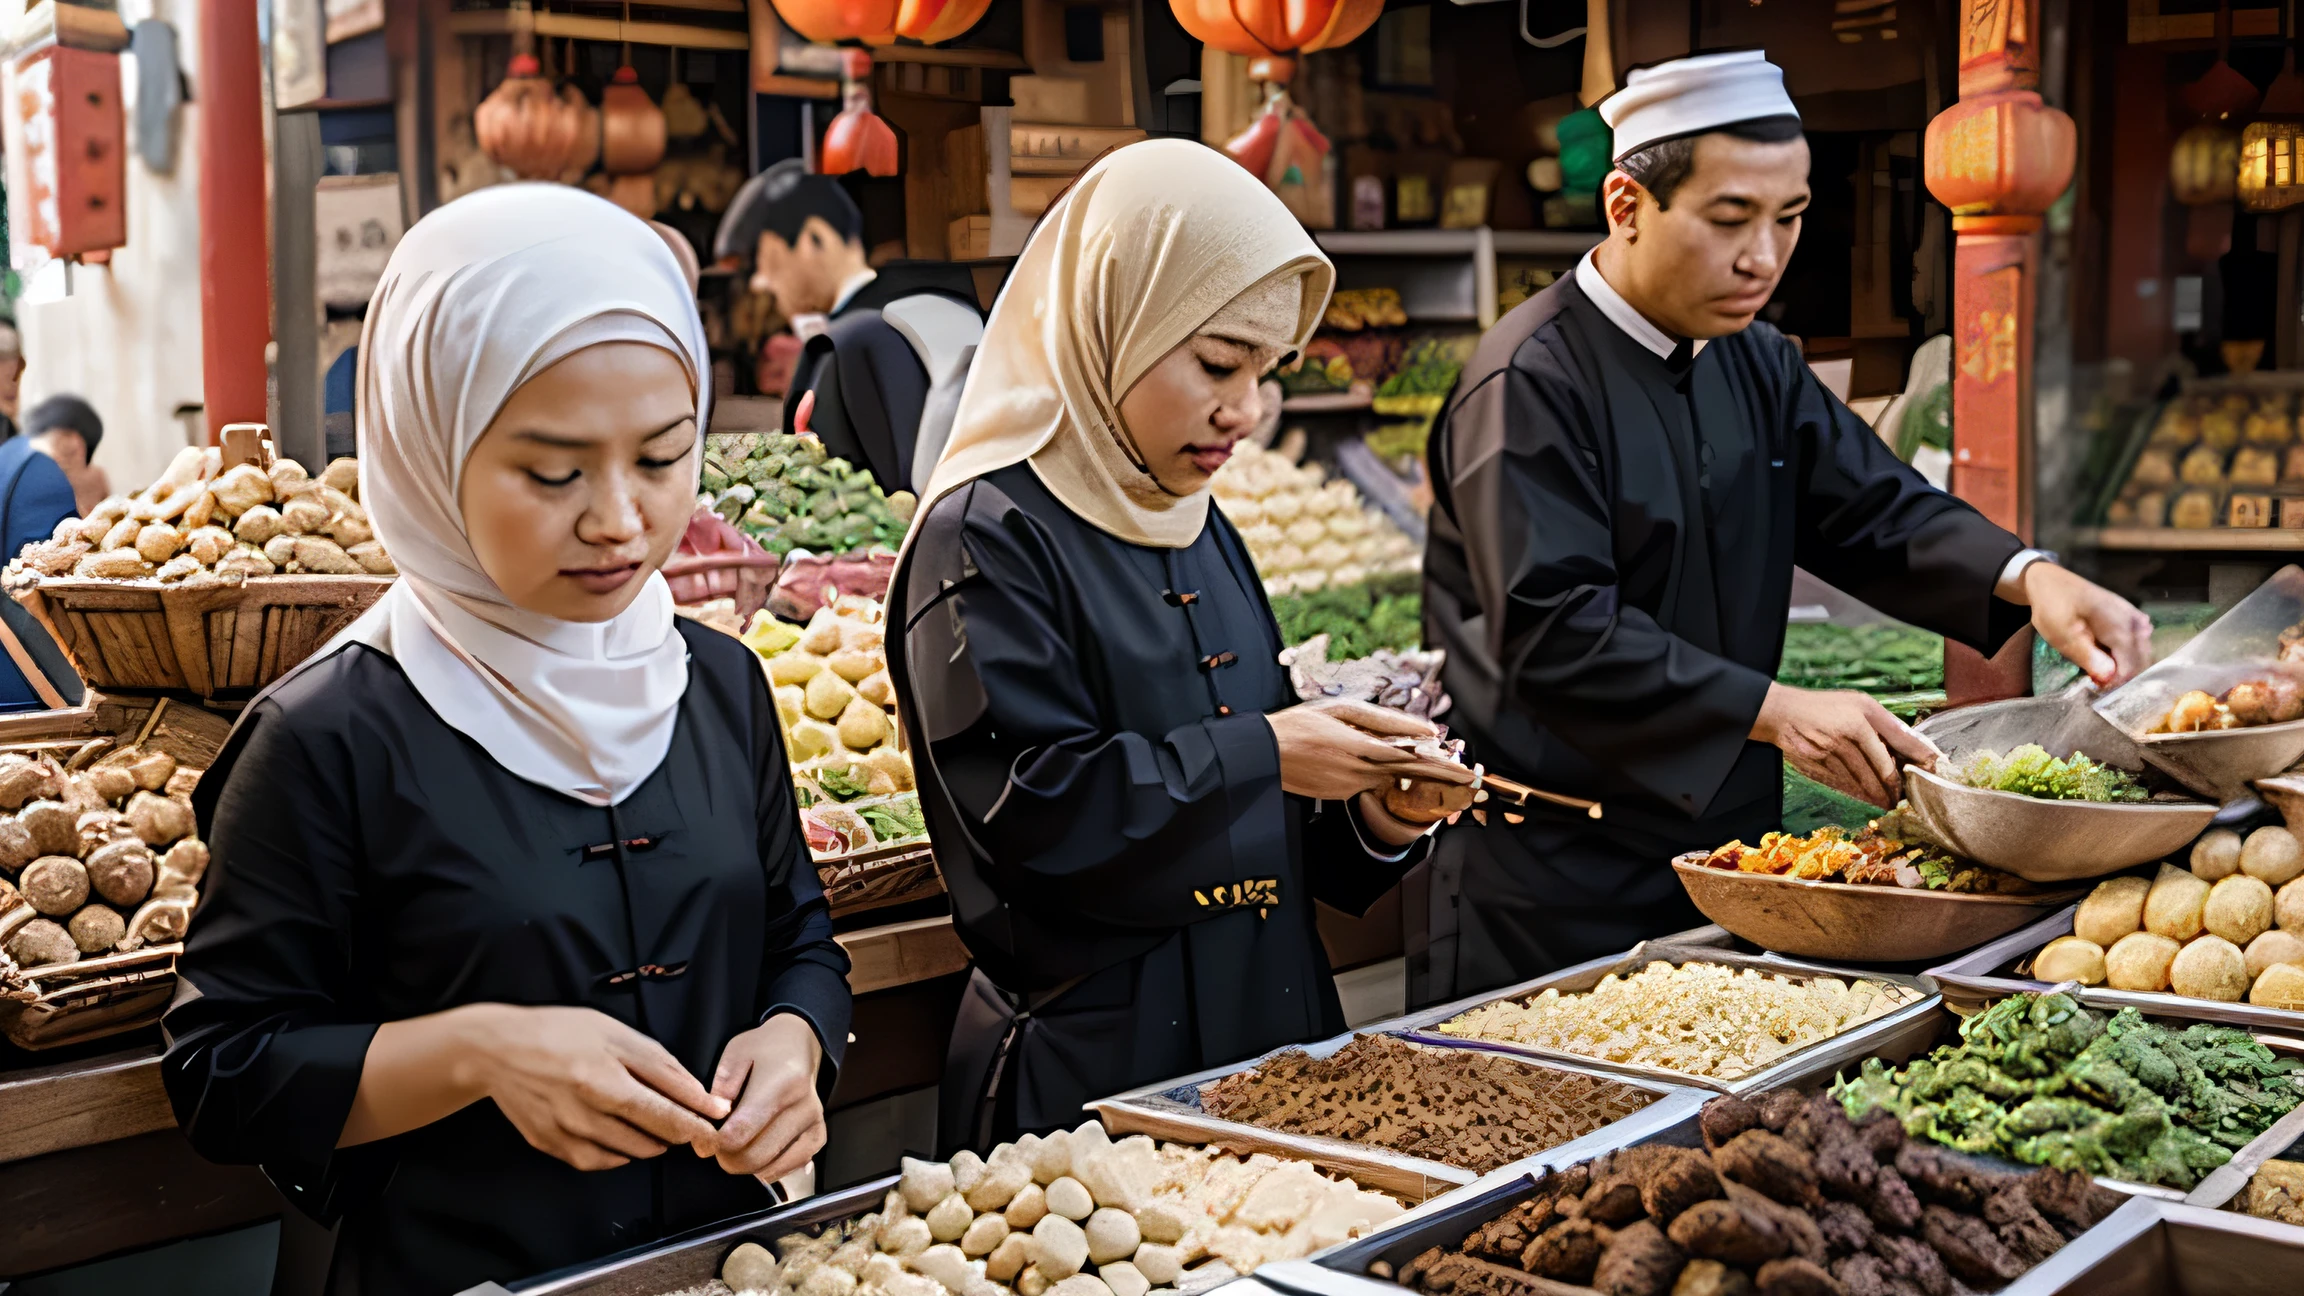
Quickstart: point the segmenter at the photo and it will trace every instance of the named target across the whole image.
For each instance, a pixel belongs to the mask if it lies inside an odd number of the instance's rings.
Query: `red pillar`
[[[2039,32],[2033,0],[1961,0],[1960,99],[1931,122],[1926,133],[1926,178],[1931,194],[1952,210],[1957,242],[1953,290],[1953,490],[1997,523],[2028,539],[2031,534],[2032,335],[2036,292],[2037,233],[2043,215],[2071,182],[2077,130],[2069,116],[2045,105],[2037,93]],[[2024,634],[1990,662],[1957,645],[1947,645],[1946,690],[1954,704],[2029,693],[2030,634]]]
[[[270,339],[267,198],[256,0],[199,0],[198,103],[199,195],[204,401],[212,444],[226,423],[266,421],[266,347]]]

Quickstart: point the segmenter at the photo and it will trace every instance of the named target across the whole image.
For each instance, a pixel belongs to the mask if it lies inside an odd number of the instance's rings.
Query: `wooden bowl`
[[[2183,848],[2208,827],[2220,807],[2204,802],[2105,803],[2049,800],[1962,785],[1911,766],[1905,766],[1905,794],[1915,814],[1938,843],[1954,854],[2043,885],[2092,879],[2165,857]]]
[[[1826,961],[1863,964],[1907,962],[1938,958],[1969,949],[2018,929],[2084,894],[2084,889],[2070,888],[2021,896],[1961,894],[1887,886],[1811,881],[1704,867],[1704,852],[1677,857],[1673,865],[1688,895],[1707,918],[1737,936],[1777,953]]]
[[[206,697],[252,694],[292,669],[368,608],[392,584],[392,577],[300,574],[251,577],[241,584],[178,584],[71,577],[46,579],[15,597],[41,620],[88,685],[98,689],[184,691]]]
[[[2249,796],[2251,781],[2280,774],[2304,758],[2304,720],[2243,728],[2195,733],[2142,735],[2136,739],[2144,758],[2192,791],[2224,803]]]

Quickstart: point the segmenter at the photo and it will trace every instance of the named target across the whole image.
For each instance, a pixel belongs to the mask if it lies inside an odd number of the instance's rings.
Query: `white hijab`
[[[514,607],[477,564],[457,501],[461,472],[473,447],[518,386],[583,347],[620,340],[660,346],[680,359],[694,388],[699,429],[708,419],[708,349],[693,297],[672,251],[648,224],[586,192],[546,182],[495,186],[455,200],[417,222],[395,249],[370,306],[359,355],[358,435],[362,499],[401,576],[388,593],[339,637],[393,656],[430,708],[516,776],[597,806],[618,804],[655,771],[669,748],[689,670],[668,585],[652,574],[630,608],[606,623],[569,623]],[[700,472],[701,443],[689,464]]]
[[[976,477],[1025,461],[1058,500],[1094,526],[1128,543],[1177,549],[1191,545],[1204,529],[1210,494],[1168,495],[1146,470],[1119,415],[1119,402],[1147,371],[1204,327],[1244,341],[1302,350],[1324,314],[1335,272],[1314,241],[1274,193],[1231,158],[1195,141],[1151,140],[1112,151],[1071,186],[1038,223],[996,302],[922,508]]]

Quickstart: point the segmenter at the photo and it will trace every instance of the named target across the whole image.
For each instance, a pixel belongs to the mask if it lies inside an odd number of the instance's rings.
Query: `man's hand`
[[[715,1135],[693,1141],[698,1156],[715,1156],[724,1171],[758,1176],[764,1182],[779,1181],[807,1164],[826,1143],[824,1112],[815,1087],[822,1049],[811,1026],[799,1016],[782,1013],[730,1040],[716,1069],[711,1093],[735,1105]]]
[[[1890,808],[1901,798],[1899,766],[1906,762],[1931,770],[1942,754],[1925,738],[1908,728],[1866,694],[1850,691],[1809,691],[1772,682],[1750,737],[1777,747],[1797,770],[1820,783],[1875,806]]]
[[[2099,688],[2108,689],[2125,682],[2150,665],[2152,627],[2148,617],[2128,601],[2086,579],[2047,561],[2031,562],[2019,577],[2036,631],[2051,646],[2084,671]]]

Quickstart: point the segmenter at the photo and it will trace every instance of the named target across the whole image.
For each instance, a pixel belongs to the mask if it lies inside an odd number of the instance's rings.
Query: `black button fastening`
[[[1235,653],[1227,651],[1217,653],[1204,658],[1201,663],[1202,670],[1211,671],[1234,664],[1238,659]]]

